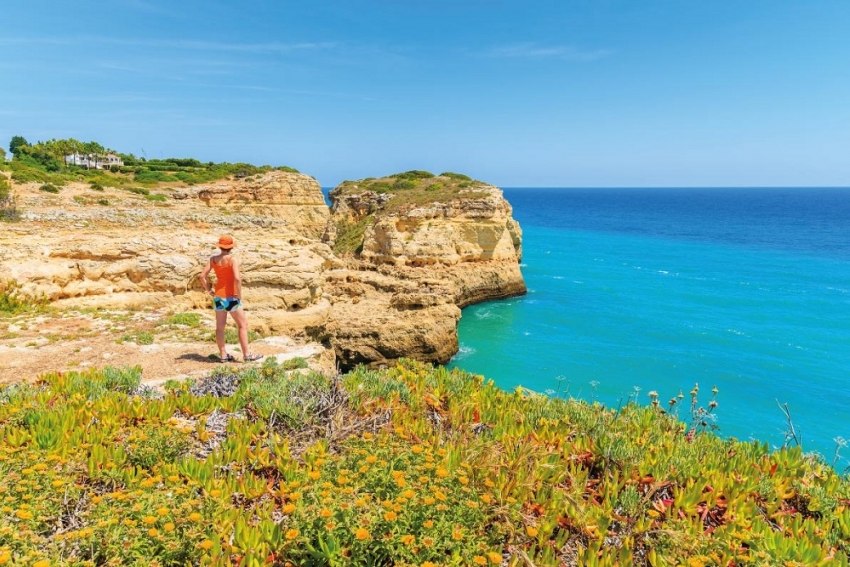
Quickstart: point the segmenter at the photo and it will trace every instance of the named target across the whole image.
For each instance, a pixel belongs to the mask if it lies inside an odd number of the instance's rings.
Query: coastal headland
[[[0,243],[5,251],[0,270],[24,297],[41,298],[51,310],[23,317],[0,335],[0,381],[10,381],[43,371],[94,366],[118,360],[145,363],[145,379],[157,380],[179,371],[192,372],[212,345],[199,327],[163,323],[176,313],[196,313],[204,322],[213,316],[197,279],[221,232],[234,235],[244,267],[245,297],[256,339],[284,337],[298,347],[309,344],[324,351],[320,358],[325,369],[349,369],[358,364],[381,365],[402,357],[442,363],[458,352],[457,327],[461,308],[472,303],[526,293],[520,268],[521,230],[499,188],[458,174],[433,175],[419,170],[378,179],[344,182],[330,193],[332,206],[327,205],[317,180],[288,168],[228,177],[194,185],[162,183],[146,187],[112,187],[106,182],[71,181],[55,192],[45,191],[41,182],[12,183],[19,221],[5,224]]]

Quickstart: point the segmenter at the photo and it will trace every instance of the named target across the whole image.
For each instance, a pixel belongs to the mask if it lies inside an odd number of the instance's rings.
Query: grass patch
[[[126,334],[122,337],[120,342],[132,342],[141,345],[148,345],[153,344],[154,340],[154,335],[149,331],[143,331],[139,330],[141,331],[136,331]]]
[[[475,191],[476,187],[484,185],[483,182],[473,180],[466,175],[448,172],[436,176],[428,171],[413,170],[380,178],[369,178],[357,181],[345,181],[329,193],[332,201],[348,194],[356,194],[368,191],[391,195],[390,199],[384,204],[383,209],[390,212],[402,210],[435,202],[449,202],[461,199],[474,199],[485,195],[484,191]]]
[[[59,187],[51,183],[45,183],[39,187],[39,191],[55,194],[59,193],[60,191]]]
[[[47,305],[49,300],[44,296],[39,296],[28,294],[22,291],[21,284],[13,280],[4,280],[0,282],[0,315],[14,315],[26,312],[38,311],[44,309]]]
[[[202,317],[199,313],[187,312],[171,314],[166,320],[165,323],[171,325],[180,325],[195,328],[199,327],[202,321]]]
[[[374,220],[372,216],[367,216],[354,222],[343,219],[337,221],[336,228],[336,237],[333,244],[333,250],[337,255],[358,254],[362,251],[366,229],[372,224]]]
[[[168,198],[165,194],[148,194],[144,195],[144,198],[149,201],[156,202],[166,202]]]

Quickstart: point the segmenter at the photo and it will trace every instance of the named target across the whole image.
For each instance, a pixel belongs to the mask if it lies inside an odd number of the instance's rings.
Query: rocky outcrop
[[[6,252],[0,263],[0,271],[21,284],[25,293],[42,294],[60,307],[102,306],[119,307],[173,304],[209,308],[209,298],[200,288],[198,277],[222,232],[233,233],[243,268],[245,302],[253,324],[271,332],[313,337],[333,349],[341,369],[358,364],[382,364],[401,356],[446,363],[459,348],[456,329],[463,305],[526,292],[520,269],[521,233],[499,188],[475,182],[456,192],[448,190],[442,178],[435,178],[429,193],[396,193],[366,189],[333,191],[333,213],[325,206],[318,182],[308,176],[276,170],[241,180],[228,180],[197,187],[156,190],[172,198],[153,203],[139,195],[112,188],[95,195],[83,184],[68,185],[57,195],[44,194],[34,186],[19,186],[24,212],[23,222],[11,224],[0,235],[0,244]],[[359,239],[354,253],[333,253],[339,227],[353,227],[344,237]],[[96,206],[91,199],[109,201],[109,207]]]
[[[228,180],[200,187],[196,193],[198,198],[209,206],[240,213],[246,213],[278,219],[288,227],[311,238],[319,238],[325,229],[330,214],[319,185],[315,179],[304,174],[281,171],[273,171],[237,180]],[[185,198],[185,192],[180,192],[176,197]]]
[[[342,186],[331,192],[333,207],[331,224],[366,222],[358,252],[348,261],[357,269],[328,274],[328,292],[334,295],[327,329],[342,365],[366,362],[380,363],[399,356],[399,352],[427,360],[445,362],[458,351],[456,327],[461,307],[477,302],[524,294],[526,289],[519,266],[521,255],[521,232],[501,191],[493,186],[478,184],[445,200],[394,206],[392,194],[353,190]],[[335,233],[332,227],[325,236]]]

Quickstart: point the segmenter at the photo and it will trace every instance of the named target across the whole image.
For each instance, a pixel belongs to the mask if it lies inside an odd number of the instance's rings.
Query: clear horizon
[[[115,0],[105,11],[100,3],[82,0],[71,8],[54,0],[38,0],[4,7],[6,26],[0,37],[0,143],[7,148],[10,137],[21,134],[30,141],[74,137],[145,157],[195,157],[202,160],[289,165],[316,177],[322,186],[413,169],[462,172],[503,187],[850,187],[850,42],[846,42],[850,4],[834,0],[811,4],[786,1],[720,5],[671,1],[590,3],[575,1],[434,0],[426,4],[357,0],[309,3],[255,2],[248,9],[217,0],[188,0],[175,7],[161,0]]]

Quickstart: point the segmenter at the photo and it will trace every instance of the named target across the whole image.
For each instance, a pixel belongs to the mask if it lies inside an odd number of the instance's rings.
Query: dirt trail
[[[220,364],[217,348],[211,337],[213,326],[211,319],[206,317],[196,326],[166,325],[168,314],[161,312],[112,312],[101,313],[51,313],[0,319],[0,384],[34,380],[44,373],[107,366],[140,366],[143,370],[143,382],[161,383],[169,379],[205,374]],[[251,349],[265,357],[276,357],[280,362],[297,357],[305,358],[312,369],[328,373],[335,372],[332,354],[318,343],[300,343],[288,337],[272,336],[252,340]],[[238,345],[229,344],[228,349],[239,361],[228,365],[238,368],[244,366]]]

